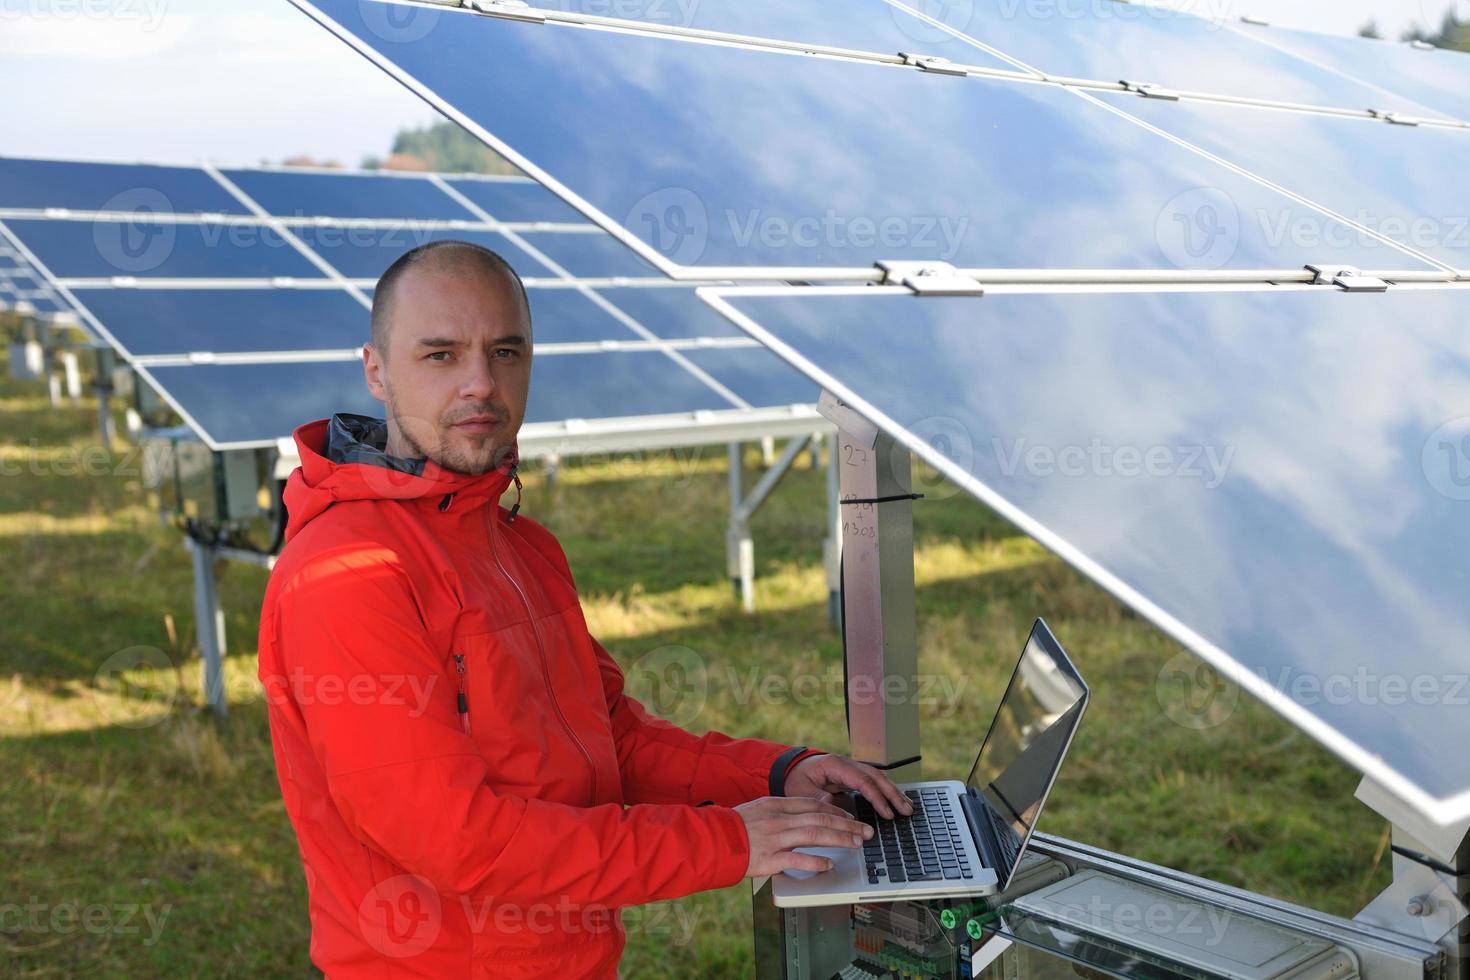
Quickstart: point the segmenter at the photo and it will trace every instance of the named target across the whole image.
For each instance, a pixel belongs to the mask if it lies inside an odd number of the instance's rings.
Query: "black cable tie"
[[[904,766],[920,762],[922,758],[921,754],[917,754],[913,756],[888,763],[880,763],[863,760],[857,760],[863,764],[882,771],[892,770]]]
[[[1393,845],[1390,850],[1395,854],[1440,873],[1460,878],[1464,873],[1426,854],[1397,845]]]
[[[858,504],[879,504],[887,502],[922,499],[926,495],[922,493],[910,493],[906,494],[899,494],[873,498],[852,498],[838,500],[841,505]]]

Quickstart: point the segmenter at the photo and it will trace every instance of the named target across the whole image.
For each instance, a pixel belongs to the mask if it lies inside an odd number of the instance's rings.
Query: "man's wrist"
[[[785,796],[785,785],[788,775],[795,766],[809,758],[827,754],[822,750],[809,748],[805,746],[793,746],[784,752],[773,762],[769,777],[769,796]]]

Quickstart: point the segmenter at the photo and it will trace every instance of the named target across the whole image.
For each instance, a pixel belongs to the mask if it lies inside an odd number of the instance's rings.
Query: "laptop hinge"
[[[976,794],[967,788],[960,795],[961,806],[980,855],[986,866],[1000,874],[999,859],[999,851],[993,836],[993,830],[988,819],[982,811],[984,806]]]

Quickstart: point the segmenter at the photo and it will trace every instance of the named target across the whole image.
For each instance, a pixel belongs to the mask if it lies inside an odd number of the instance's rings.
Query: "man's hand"
[[[829,870],[833,862],[827,858],[794,852],[797,847],[860,847],[864,839],[872,836],[873,830],[837,807],[817,800],[782,797],[765,797],[735,807],[735,811],[744,821],[750,848],[750,860],[746,877],[762,877],[793,869],[817,872]]]
[[[853,791],[861,794],[885,820],[895,817],[895,810],[904,815],[912,815],[913,806],[887,775],[871,766],[840,756],[828,754],[810,757],[800,762],[786,774],[784,790],[787,797],[809,797],[825,802],[830,801],[834,792]]]

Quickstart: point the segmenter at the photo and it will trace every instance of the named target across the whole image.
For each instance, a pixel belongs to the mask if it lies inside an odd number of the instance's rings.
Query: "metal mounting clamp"
[[[916,67],[926,72],[958,76],[965,76],[969,74],[967,70],[950,62],[948,58],[904,52],[897,53],[905,65]]]
[[[1406,117],[1396,112],[1376,109],[1370,109],[1369,114],[1374,117],[1395,125],[1415,127],[1420,125],[1420,121],[1412,117]]]
[[[510,20],[532,23],[545,23],[547,19],[545,14],[531,8],[524,0],[461,0],[461,6],[478,13]]]
[[[941,296],[984,296],[984,286],[972,277],[962,274],[950,263],[939,261],[931,262],[900,260],[883,260],[874,264],[885,273],[883,285],[904,285],[918,295]]]
[[[1270,26],[1270,22],[1261,17],[1250,15],[1243,15],[1239,17],[1240,22],[1250,25],[1268,27]]]
[[[1314,285],[1335,285],[1347,292],[1386,292],[1389,285],[1385,280],[1372,276],[1365,275],[1354,266],[1321,266],[1308,264],[1305,268],[1315,274]]]
[[[1148,98],[1170,101],[1180,101],[1180,95],[1174,90],[1151,83],[1135,82],[1125,79],[1119,81],[1124,87],[1126,91]]]

